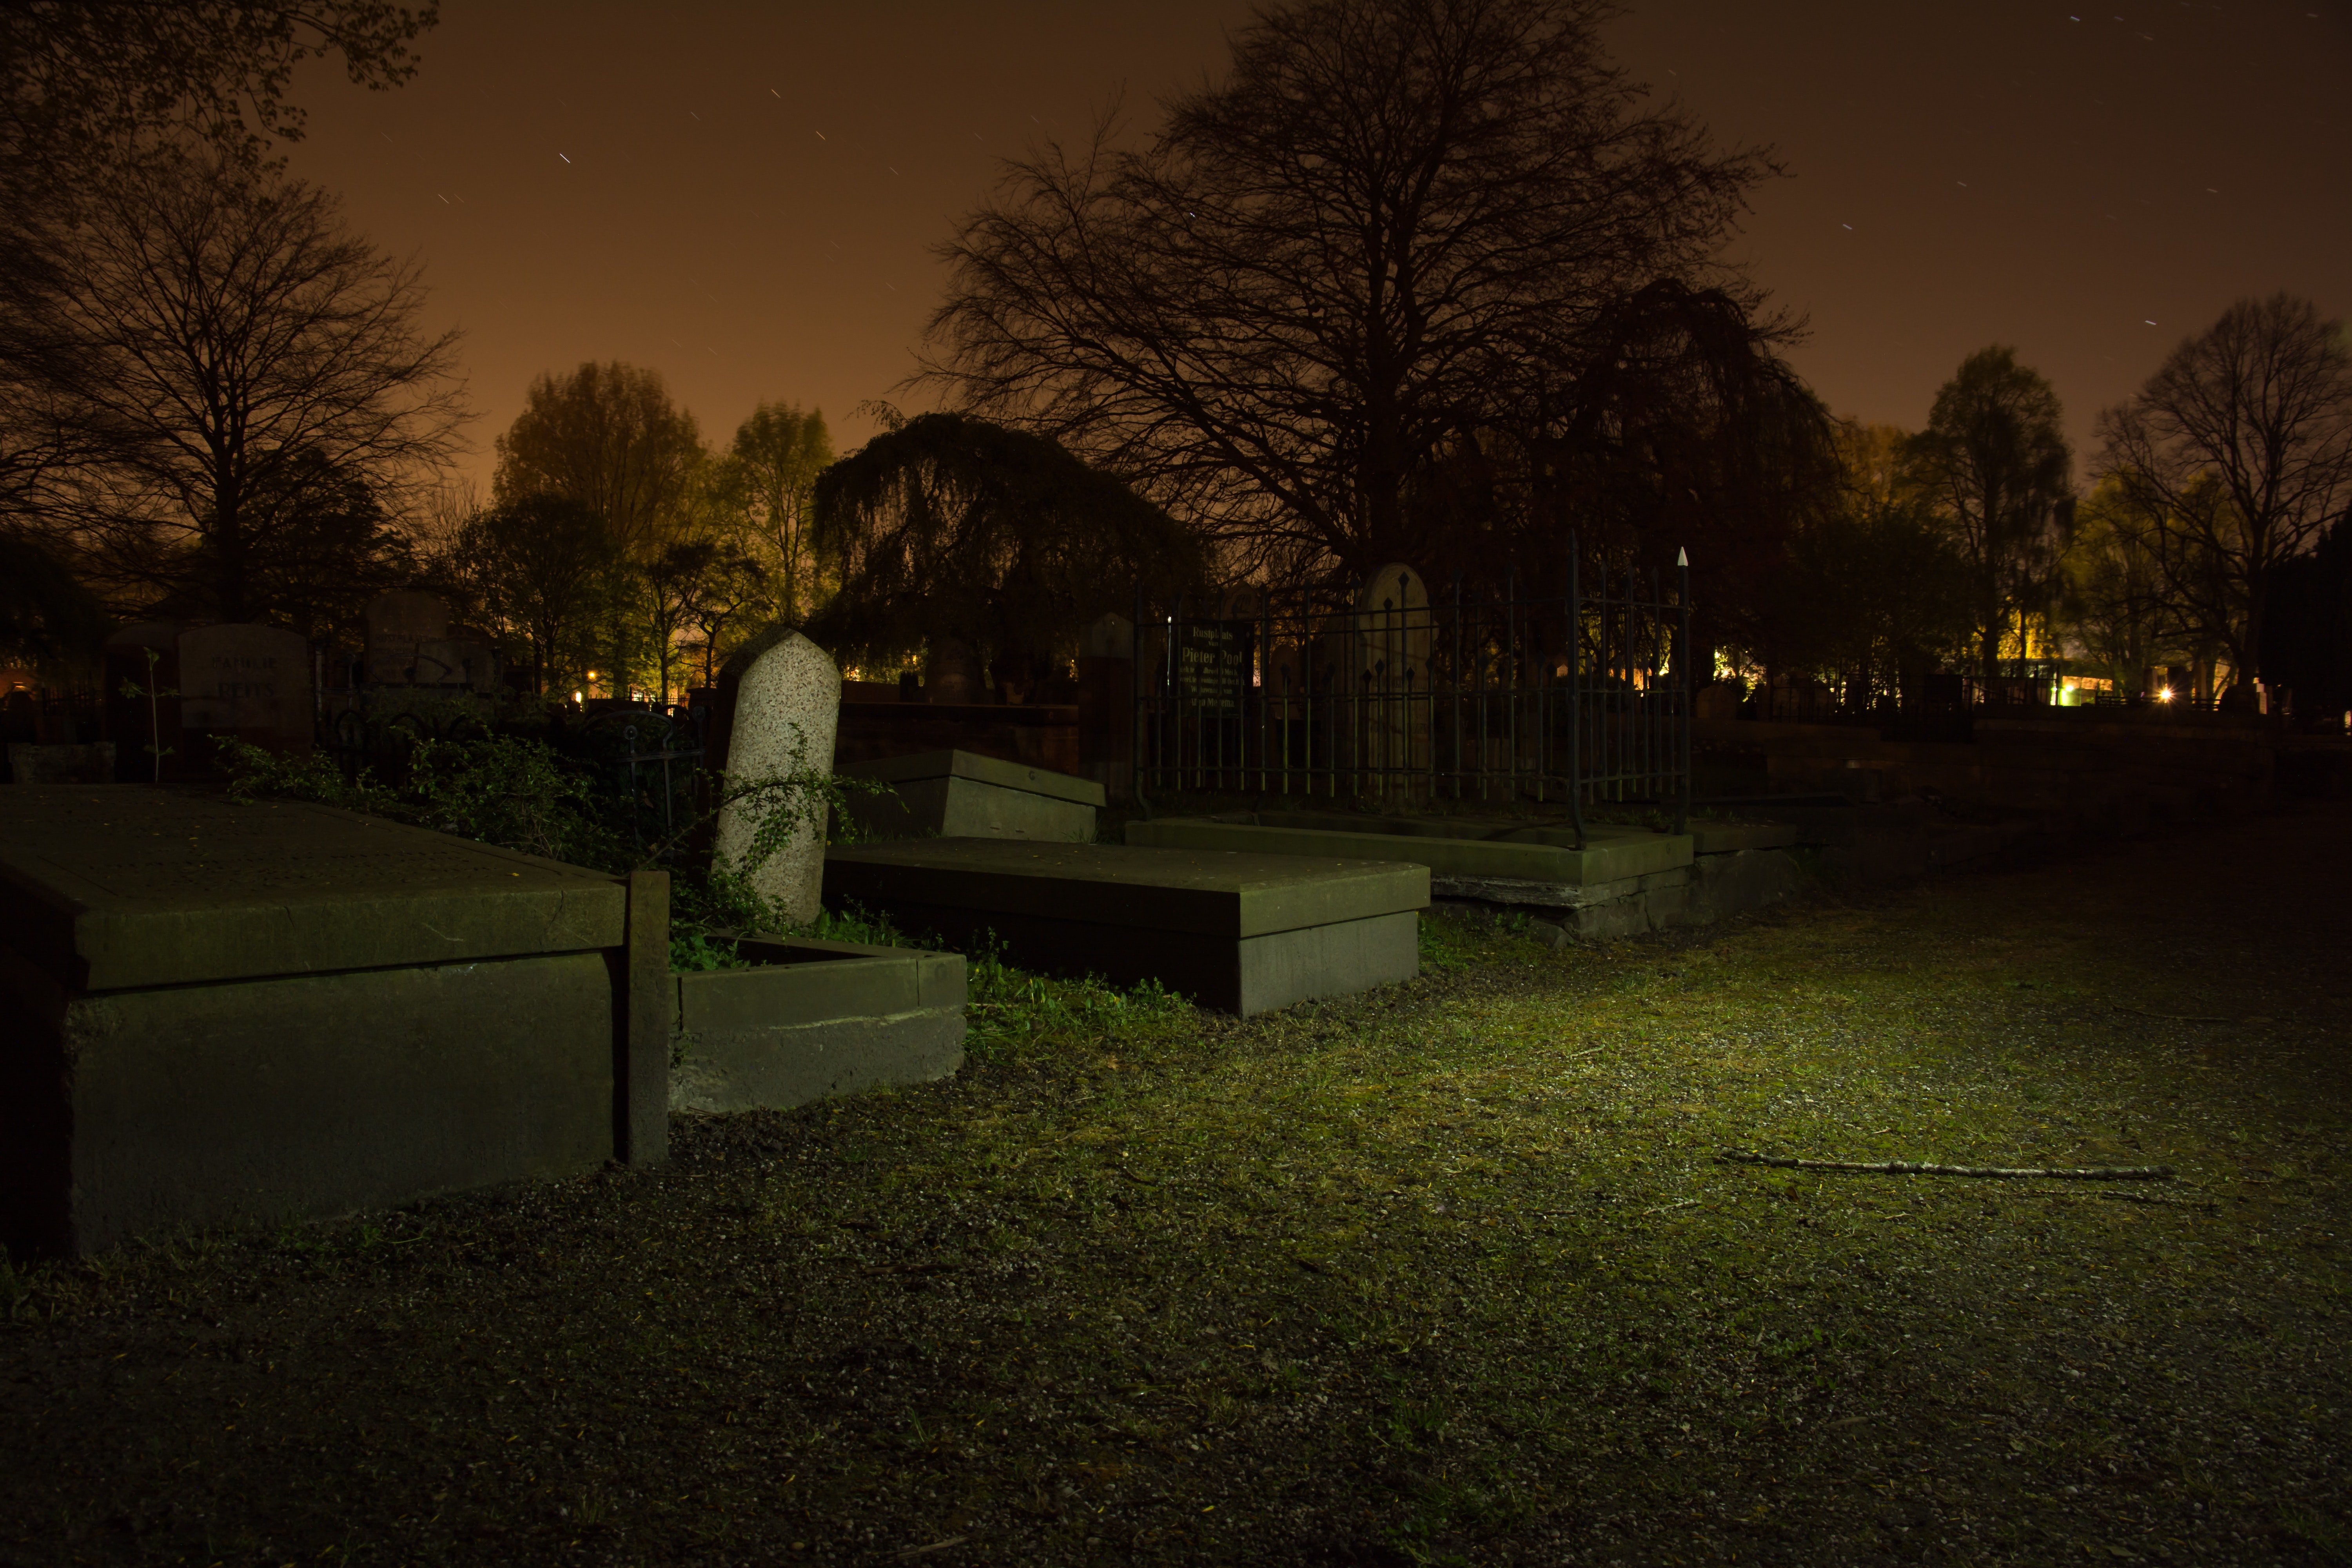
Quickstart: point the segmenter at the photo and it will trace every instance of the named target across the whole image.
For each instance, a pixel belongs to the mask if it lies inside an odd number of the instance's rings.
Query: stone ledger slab
[[[613,1157],[641,1033],[625,1012],[626,955],[667,933],[634,930],[628,889],[614,878],[312,805],[246,805],[177,791],[110,786],[19,786],[0,818],[0,1231],[13,1243],[86,1253],[148,1230],[328,1213],[520,1178],[574,1173]],[[656,1042],[667,1061],[667,1005]]]
[[[1599,828],[1588,834],[1586,849],[1575,849],[1572,830],[1507,827],[1509,837],[1455,837],[1445,832],[1450,825],[1465,835],[1478,830],[1476,824],[1449,824],[1442,818],[1400,824],[1374,818],[1370,826],[1325,826],[1340,814],[1295,814],[1318,819],[1311,826],[1286,821],[1292,814],[1266,813],[1255,824],[1207,818],[1165,818],[1130,822],[1124,830],[1129,846],[1228,850],[1408,862],[1445,877],[1493,878],[1579,885],[1603,884],[1689,866],[1693,852],[1691,836]]]
[[[933,931],[965,947],[994,938],[1021,965],[1065,974],[1097,973],[1122,984],[1154,979],[1212,1007],[1246,1015],[1412,977],[1418,967],[1418,917],[1430,897],[1427,868],[1404,863],[1216,850],[947,838],[833,848],[826,859],[825,898],[887,911],[906,930]]]
[[[947,1076],[961,1066],[967,964],[962,955],[801,938],[746,938],[737,951],[758,966],[674,974],[681,1062],[672,1076],[669,1102],[673,1110],[701,1112],[786,1108],[886,1085],[914,1083]]]
[[[1105,787],[1096,781],[953,749],[855,763],[839,768],[841,775],[887,785],[887,795],[850,794],[849,813],[861,836],[871,840],[922,837],[966,837],[1088,843],[1096,837],[1097,812],[1105,805]]]

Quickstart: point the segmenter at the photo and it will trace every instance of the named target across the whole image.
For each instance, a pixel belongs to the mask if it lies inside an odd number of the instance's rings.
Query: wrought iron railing
[[[1687,564],[1669,586],[1632,568],[1588,572],[1571,543],[1562,592],[1540,593],[1510,575],[1496,593],[1480,593],[1457,576],[1436,593],[1409,567],[1387,566],[1364,584],[1269,591],[1247,588],[1154,606],[1138,590],[1134,701],[1136,781],[1141,797],[1183,790],[1413,805],[1472,801],[1551,804],[1566,808],[1581,839],[1587,805],[1653,805],[1686,818],[1690,775]]]

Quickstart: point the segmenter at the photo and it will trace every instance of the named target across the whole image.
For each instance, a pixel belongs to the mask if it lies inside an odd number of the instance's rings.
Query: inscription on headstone
[[[796,632],[784,631],[740,664],[731,659],[728,679],[734,688],[727,765],[730,785],[784,774],[799,768],[827,774],[833,767],[842,684],[838,668],[824,651]],[[821,816],[807,822],[751,876],[752,886],[797,922],[813,921],[819,911],[824,871],[824,825]],[[721,808],[714,848],[724,861],[740,862],[751,848],[763,811],[775,803],[754,799]]]
[[[182,726],[186,731],[226,733],[273,751],[308,752],[315,727],[308,642],[299,634],[277,628],[248,625],[220,625],[189,630],[179,637]]]

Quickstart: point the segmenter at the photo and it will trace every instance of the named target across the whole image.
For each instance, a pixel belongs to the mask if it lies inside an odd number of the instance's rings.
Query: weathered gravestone
[[[664,1152],[671,1029],[666,877],[653,872],[623,879],[321,806],[285,801],[247,805],[171,789],[26,786],[0,811],[0,1237],[10,1244],[85,1254],[144,1232],[325,1214],[517,1179],[573,1174],[614,1157],[649,1162]]]
[[[1100,974],[1123,984],[1153,979],[1211,1007],[1245,1015],[1413,978],[1418,965],[1418,912],[1429,903],[1430,876],[1425,867],[1311,856],[958,838],[835,847],[826,858],[826,891],[891,915],[902,930],[934,932],[961,946],[990,941],[1023,966],[1071,975]]]
[[[994,837],[1087,843],[1096,837],[1097,812],[1106,804],[1104,787],[1092,780],[951,748],[850,764],[838,769],[843,776],[885,785],[886,793],[849,795],[846,812],[863,837],[873,840],[930,837]]]
[[[365,626],[364,681],[373,685],[407,684],[415,680],[419,653],[425,644],[447,640],[449,634],[447,605],[436,595],[419,590],[394,590],[376,596],[363,609]]]
[[[793,773],[829,774],[833,767],[842,686],[838,667],[824,651],[790,627],[776,627],[731,657],[722,678],[717,719],[728,726],[723,768],[730,788]],[[821,909],[825,825],[822,810],[805,815],[798,829],[752,874],[752,886],[796,922],[813,921]],[[762,795],[730,803],[720,810],[714,848],[720,861],[740,865],[751,851],[761,816],[777,806],[777,796]]]
[[[295,632],[260,626],[232,624],[198,627],[179,637],[180,713],[184,732],[232,736],[270,751],[301,753],[310,750],[315,728],[310,650],[306,639]],[[198,762],[208,760],[200,750]]]
[[[968,705],[983,701],[985,694],[978,653],[966,642],[943,637],[932,639],[926,664],[924,688],[926,700],[934,704]]]

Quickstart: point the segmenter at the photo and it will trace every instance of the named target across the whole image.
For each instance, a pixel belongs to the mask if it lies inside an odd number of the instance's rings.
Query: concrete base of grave
[[[1129,822],[1125,830],[1129,845],[1397,861],[1426,866],[1434,877],[1491,879],[1596,886],[1689,866],[1693,853],[1693,837],[1616,826],[1593,825],[1586,833],[1586,848],[1578,850],[1572,826],[1438,816],[1380,817],[1343,813],[1288,811],[1251,814],[1245,817],[1159,818]]]
[[[1706,924],[1781,902],[1806,889],[1811,879],[1795,856],[1779,848],[1748,848],[1701,856],[1694,863],[1684,911],[1684,923]]]
[[[804,939],[748,939],[738,944],[739,955],[757,961],[758,967],[676,973],[678,1058],[671,1077],[670,1105],[674,1110],[715,1113],[762,1108],[782,1109],[884,1086],[917,1083],[951,1075],[962,1063],[965,1030],[966,964],[962,955]]]
[[[1429,879],[1422,866],[1332,858],[1131,847],[1023,844],[973,838],[836,848],[828,855],[826,896],[885,910],[905,930],[931,931],[968,949],[993,942],[1017,965],[1068,975],[1097,974],[1122,985],[1153,980],[1214,1009],[1247,1015],[1412,978],[1418,971],[1418,912],[1429,903]]]
[[[6,752],[11,782],[19,784],[95,784],[113,782],[116,772],[116,747],[110,741],[77,744],[8,743]]]
[[[1106,803],[1103,786],[1096,782],[957,749],[847,764],[838,770],[843,776],[887,785],[887,795],[849,794],[847,812],[861,838],[870,841],[921,837],[980,837],[1088,843],[1096,837],[1097,812]]]
[[[0,816],[0,1239],[14,1247],[87,1255],[146,1233],[316,1216],[521,1179],[571,1175],[620,1158],[651,1163],[666,1152],[670,994],[666,877],[640,872],[625,879],[320,806],[282,802],[246,805],[207,795],[111,785],[18,787]]]
[[[512,1181],[570,1175],[603,1165],[614,1152],[614,987],[604,954],[587,952],[63,997],[28,965],[0,950],[0,1057],[11,1104],[4,1224],[9,1239],[45,1250],[87,1254],[153,1231],[310,1217]]]

